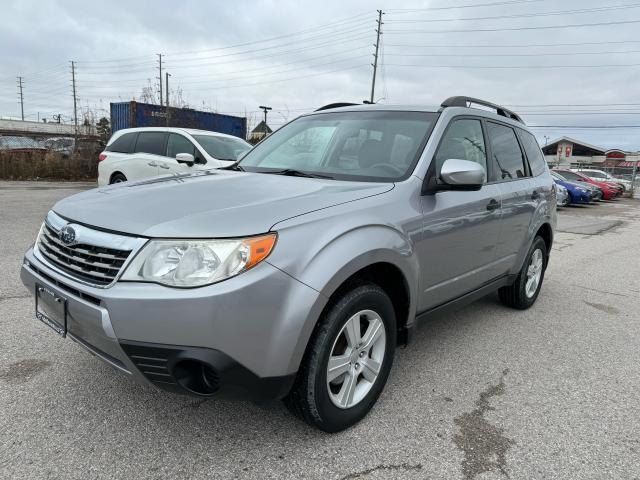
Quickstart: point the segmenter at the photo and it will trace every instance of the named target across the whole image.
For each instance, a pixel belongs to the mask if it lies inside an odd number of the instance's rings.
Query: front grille
[[[38,247],[43,256],[56,267],[74,277],[88,283],[102,286],[111,284],[117,276],[132,250],[122,250],[86,244],[65,245],[61,239],[58,232],[45,223],[38,239]]]

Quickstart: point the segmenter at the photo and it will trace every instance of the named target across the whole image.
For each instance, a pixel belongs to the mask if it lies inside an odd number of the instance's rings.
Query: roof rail
[[[325,110],[342,107],[358,105],[359,104],[354,103],[342,102],[338,102],[336,103],[328,104],[321,107],[315,110],[316,111],[320,111]]]
[[[477,98],[462,96],[454,96],[446,99],[441,105],[443,107],[468,107],[472,104],[480,105],[494,109],[495,109],[497,114],[517,121],[524,124],[524,123],[520,116],[514,112],[501,106]]]

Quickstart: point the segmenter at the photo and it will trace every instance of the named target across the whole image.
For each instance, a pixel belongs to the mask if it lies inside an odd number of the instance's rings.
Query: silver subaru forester
[[[256,146],[242,160],[225,169],[198,171],[93,189],[59,201],[47,215],[34,246],[26,252],[21,273],[22,281],[34,295],[38,319],[127,375],[166,390],[202,396],[229,395],[257,400],[282,399],[300,418],[327,432],[341,431],[362,419],[377,401],[391,369],[396,345],[408,342],[417,321],[497,291],[502,302],[517,309],[529,308],[538,297],[551,249],[556,218],[555,188],[537,141],[515,112],[469,97],[451,97],[436,108],[333,104],[290,122]]]

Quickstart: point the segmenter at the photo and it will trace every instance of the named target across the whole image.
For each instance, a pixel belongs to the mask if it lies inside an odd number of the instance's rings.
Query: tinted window
[[[486,173],[487,168],[485,144],[480,120],[468,119],[461,119],[452,122],[442,139],[440,146],[436,155],[436,166],[438,173],[443,163],[448,159],[459,159],[472,161],[482,165]]]
[[[165,156],[166,152],[167,133],[161,132],[142,132],[139,133],[135,148],[135,152],[139,152],[160,155]]]
[[[546,162],[539,146],[534,136],[528,132],[521,130],[520,135],[523,147],[527,156],[533,177],[542,174],[546,169]]]
[[[109,151],[121,153],[130,153],[137,133],[127,133],[117,138],[112,144],[106,147],[106,150]]]
[[[492,181],[507,181],[525,177],[526,173],[523,155],[517,140],[516,134],[512,128],[502,125],[488,122],[488,135],[491,143],[492,151],[492,164],[493,166]]]
[[[167,145],[167,156],[171,158],[175,158],[177,154],[182,153],[187,153],[195,156],[196,154],[194,145],[185,137],[181,135],[177,134],[170,134]]]
[[[583,173],[589,177],[592,178],[606,179],[607,177],[603,173],[599,172],[585,171],[587,172],[581,172]]]
[[[582,179],[581,177],[572,172],[563,170],[558,172],[562,177],[568,180],[575,181],[581,181]]]
[[[226,137],[222,137],[210,135],[193,135],[194,138],[206,152],[214,158],[220,160],[229,160],[234,161],[238,159],[240,155],[250,149],[251,149],[251,146],[245,142],[239,139]]]
[[[369,181],[378,179],[388,181],[408,177],[420,151],[437,118],[437,114],[424,112],[402,112],[382,111],[348,112],[324,113],[300,117],[272,134],[250,151],[239,164],[248,171],[265,172],[284,169],[294,169],[341,179],[362,180]]]

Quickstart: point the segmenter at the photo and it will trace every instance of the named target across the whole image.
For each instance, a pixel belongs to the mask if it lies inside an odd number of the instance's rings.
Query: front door
[[[421,197],[422,209],[424,215],[423,236],[416,247],[420,261],[421,277],[421,295],[418,307],[419,312],[430,309],[474,290],[496,278],[498,271],[495,264],[495,246],[501,227],[501,193],[498,186],[486,184],[478,191],[443,191]],[[453,120],[447,129],[434,159],[436,176],[446,159],[461,159],[477,162],[487,170],[487,151],[481,120],[471,117],[460,117]]]
[[[182,135],[174,133],[170,133],[168,137],[166,158],[159,162],[160,166],[160,174],[179,173],[183,173],[191,171],[193,167],[187,164],[177,162],[176,155],[182,153],[187,153],[193,155],[195,160],[197,153],[194,145],[189,139]]]

